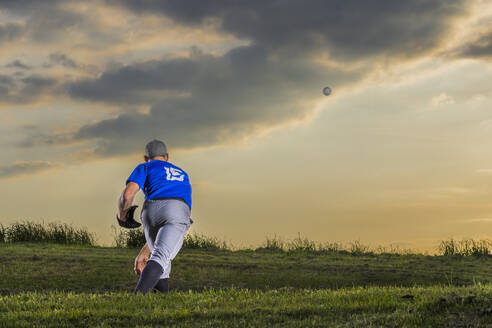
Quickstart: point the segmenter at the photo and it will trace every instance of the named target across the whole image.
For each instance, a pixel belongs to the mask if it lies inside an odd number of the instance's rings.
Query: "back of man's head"
[[[145,149],[145,156],[149,158],[158,157],[156,156],[161,156],[163,157],[167,155],[167,148],[164,142],[163,142],[159,140],[155,139],[151,141],[146,144]]]

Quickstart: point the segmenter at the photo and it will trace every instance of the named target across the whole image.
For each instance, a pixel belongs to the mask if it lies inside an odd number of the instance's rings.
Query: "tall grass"
[[[350,253],[357,256],[359,255],[363,255],[369,253],[373,253],[375,252],[371,250],[369,246],[361,244],[359,240],[356,240],[350,244]]]
[[[217,238],[194,233],[185,235],[182,248],[185,249],[201,249],[220,250],[230,249],[230,246],[224,241],[222,241]],[[134,229],[118,229],[113,226],[115,236],[114,240],[114,244],[116,247],[137,248],[141,248],[146,242],[145,235],[142,228]]]
[[[279,237],[275,235],[276,236],[270,237],[267,236],[265,241],[262,246],[261,246],[255,250],[259,251],[263,250],[272,251],[283,251],[285,248],[285,242]]]
[[[5,243],[6,241],[6,231],[4,226],[2,225],[4,224],[0,224],[0,243]]]
[[[68,224],[52,222],[46,224],[27,221],[20,221],[7,226],[0,224],[0,243],[33,242],[47,242],[61,244],[90,245],[96,245],[95,236],[85,228],[76,228]],[[412,249],[402,249],[392,246],[388,248],[380,246],[373,248],[363,244],[358,240],[346,245],[336,242],[317,243],[299,234],[295,239],[285,240],[277,236],[267,238],[261,246],[254,249],[256,251],[270,251],[296,253],[331,253],[350,254],[355,256],[381,254],[417,254]],[[438,255],[449,256],[468,256],[481,257],[492,256],[492,241],[488,239],[477,240],[469,239],[456,240],[452,239],[442,240],[437,248]],[[195,233],[190,233],[185,236],[183,244],[183,249],[234,250],[234,246],[215,237],[207,236]],[[123,229],[112,226],[114,230],[114,247],[138,248],[143,246],[146,242],[144,233],[142,228],[136,229]]]
[[[480,240],[466,239],[462,239],[461,241],[457,241],[451,238],[452,239],[441,241],[438,249],[441,255],[448,256],[473,256],[480,257],[492,255],[492,241],[487,239]]]
[[[200,249],[223,250],[228,250],[232,247],[225,242],[215,237],[207,236],[195,233],[191,233],[186,235],[183,243],[183,248],[188,249]]]
[[[117,228],[113,225],[112,227],[114,234],[114,246],[121,248],[139,248],[143,246],[146,242],[144,232],[142,228],[132,229],[127,229]]]
[[[0,241],[5,243],[28,242],[45,242],[61,244],[88,245],[95,246],[95,235],[91,233],[85,228],[76,228],[65,223],[61,223],[51,222],[47,224],[27,221],[23,221],[21,222],[16,222],[6,227],[2,225],[0,229]]]
[[[333,242],[317,243],[309,239],[298,234],[298,236],[291,240],[285,240],[278,236],[268,237],[267,235],[265,242],[259,247],[254,250],[259,251],[269,251],[286,252],[293,253],[297,252],[318,253],[348,252],[344,249],[342,244],[337,242]]]

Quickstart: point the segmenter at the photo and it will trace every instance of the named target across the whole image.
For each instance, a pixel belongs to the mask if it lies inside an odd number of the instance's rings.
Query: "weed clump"
[[[460,241],[455,240],[451,238],[452,239],[441,241],[438,248],[440,254],[444,256],[468,256],[483,257],[492,255],[492,241],[487,239],[479,240],[467,239],[463,239]]]
[[[254,250],[259,251],[283,252],[285,248],[285,242],[279,237],[275,235],[274,237],[266,237],[266,239],[264,243],[259,247]]]
[[[356,240],[350,244],[350,250],[349,250],[351,255],[358,256],[366,254],[373,254],[374,252],[370,250],[369,246],[361,244],[359,240]]]
[[[230,249],[229,245],[224,241],[222,241],[215,237],[211,237],[193,233],[186,235],[183,244],[183,248],[188,249],[204,249],[225,250]]]
[[[0,224],[0,243],[5,243],[6,241],[6,231],[4,226],[2,225],[4,224]]]
[[[114,245],[119,248],[139,248],[145,246],[146,241],[144,232],[142,228],[130,229],[118,229],[114,226],[112,226],[114,233]]]
[[[8,243],[25,242],[46,242],[60,244],[86,245],[95,246],[95,236],[85,228],[77,228],[65,223],[61,223],[51,222],[47,224],[27,221],[13,223],[9,226],[5,227],[2,225],[0,229],[0,242]]]
[[[317,243],[309,239],[298,234],[298,237],[291,240],[284,241],[283,239],[277,236],[271,237],[267,237],[264,243],[259,247],[254,250],[256,251],[274,251],[278,252],[299,253],[329,253],[342,252],[343,247],[342,244],[335,242]]]

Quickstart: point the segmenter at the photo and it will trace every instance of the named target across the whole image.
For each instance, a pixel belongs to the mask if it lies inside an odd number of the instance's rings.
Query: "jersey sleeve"
[[[126,185],[127,184],[131,181],[137,183],[142,191],[146,180],[147,176],[146,167],[144,164],[139,164],[133,171],[126,181]]]

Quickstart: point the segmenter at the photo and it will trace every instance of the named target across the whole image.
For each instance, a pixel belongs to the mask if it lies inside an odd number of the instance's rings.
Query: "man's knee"
[[[150,255],[149,260],[153,260],[159,263],[164,268],[166,268],[170,262],[170,260],[171,260],[169,255],[168,252],[165,252],[158,248],[154,248],[154,249],[151,253],[151,257]]]

